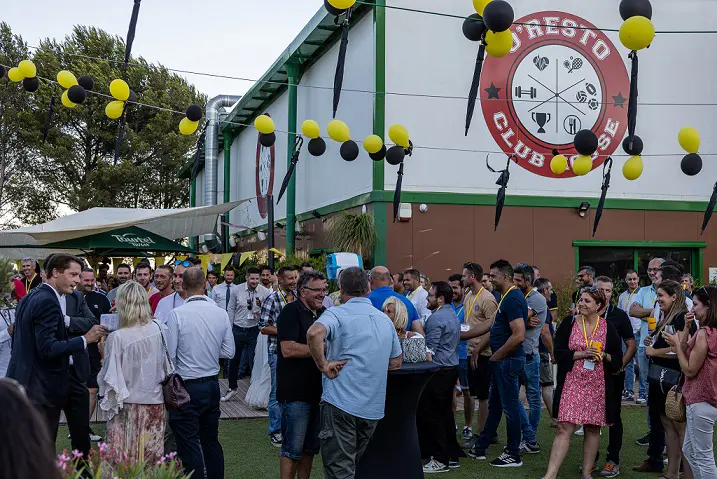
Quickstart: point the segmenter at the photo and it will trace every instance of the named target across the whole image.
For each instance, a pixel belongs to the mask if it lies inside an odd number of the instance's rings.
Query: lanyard
[[[473,312],[473,308],[478,298],[484,289],[484,287],[481,287],[481,288],[477,294],[475,294],[471,299],[473,300],[469,303],[468,310],[468,315],[470,316]]]
[[[36,276],[36,274],[34,274],[32,278],[31,278],[29,282],[25,279],[26,294],[30,292],[30,287]]]
[[[625,306],[629,307],[631,300],[631,299],[639,289],[640,288],[636,288],[635,290],[630,293],[629,294],[627,300],[627,305]]]
[[[206,301],[206,298],[204,297],[194,297],[189,299],[185,302],[187,303],[195,301]]]
[[[498,304],[498,309],[499,311],[502,304],[503,301],[510,292],[511,291],[517,288],[514,285],[509,288],[509,289],[502,297],[499,303]]]
[[[438,313],[443,306],[443,305],[439,306],[433,313],[434,314]]]
[[[536,289],[531,289],[525,296],[526,299],[529,298],[529,297],[535,290]]]
[[[582,322],[583,326],[582,330],[585,340],[586,348],[590,348],[592,345],[593,340],[596,333],[597,328],[599,324],[600,319],[598,316],[598,320],[597,320],[593,331],[590,340],[588,341],[587,335],[586,331],[585,320],[584,316],[582,316]]]
[[[464,303],[462,303],[460,309],[456,310],[455,307],[453,307],[454,311],[455,311],[457,316],[460,316],[461,312],[464,311]]]
[[[412,300],[417,292],[418,288],[417,289],[410,293],[409,294],[408,296],[410,300]]]
[[[277,292],[278,292],[280,297],[283,302],[283,306],[284,306],[289,303],[288,302],[287,296],[282,292],[281,288],[278,288]]]

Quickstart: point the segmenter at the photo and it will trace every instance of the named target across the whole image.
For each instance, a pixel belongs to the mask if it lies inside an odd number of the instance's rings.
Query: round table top
[[[389,371],[389,374],[398,374],[402,375],[407,374],[420,374],[438,371],[441,367],[433,362],[427,361],[426,362],[412,363],[404,363],[400,369],[396,370]]]

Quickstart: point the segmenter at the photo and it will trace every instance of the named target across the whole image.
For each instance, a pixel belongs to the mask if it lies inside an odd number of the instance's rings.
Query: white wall
[[[680,171],[680,160],[684,154],[676,141],[679,128],[688,125],[696,127],[702,134],[701,152],[717,154],[717,133],[714,122],[717,105],[683,106],[643,105],[647,103],[717,103],[717,88],[712,81],[717,71],[710,57],[717,43],[713,35],[658,35],[650,48],[640,52],[639,108],[637,133],[645,142],[644,157],[645,171],[638,180],[631,182],[622,177],[621,170],[626,158],[620,146],[615,153],[612,184],[608,197],[672,200],[706,200],[710,196],[717,173],[716,156],[705,155],[702,174],[688,178]],[[469,91],[478,45],[463,38],[461,28],[462,20],[387,9],[387,59],[386,90],[458,97],[466,97]],[[387,127],[395,122],[407,126],[414,145],[500,152],[501,148],[487,129],[480,102],[476,107],[469,136],[463,137],[467,100],[387,95]],[[403,190],[469,193],[495,193],[497,175],[485,169],[486,153],[416,149],[413,157],[406,162]],[[512,165],[508,194],[550,196],[599,195],[601,182],[601,166],[585,177],[549,178],[533,173],[518,165]],[[510,0],[517,18],[548,10],[570,12],[601,28],[619,28],[622,22],[618,12],[618,1],[587,0],[580,2],[569,0]],[[676,10],[673,2],[653,1],[653,21],[657,30],[717,30],[717,3],[704,0],[683,0]],[[470,0],[389,0],[389,5],[436,11],[465,16],[474,13]],[[610,55],[621,55],[629,72],[628,52],[620,43],[617,32],[607,32],[616,48]],[[396,167],[386,166],[386,189],[394,189]],[[494,167],[505,167],[506,155],[502,153],[489,156]],[[485,63],[484,73],[497,61],[491,58]],[[514,53],[499,61],[515,62]],[[484,96],[487,85],[482,83],[480,93]],[[544,150],[547,163],[552,155]],[[543,24],[543,15],[534,15]]]

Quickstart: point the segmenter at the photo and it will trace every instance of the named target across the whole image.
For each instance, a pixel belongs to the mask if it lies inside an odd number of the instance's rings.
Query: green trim
[[[290,167],[294,152],[294,147],[296,139],[297,124],[298,108],[298,90],[297,86],[300,80],[300,70],[298,65],[293,63],[287,63],[286,67],[288,79],[288,119],[287,124],[288,128],[287,143],[287,172]],[[294,255],[295,251],[295,229],[296,219],[295,215],[296,195],[296,170],[289,179],[286,198],[286,254],[290,257]]]
[[[385,97],[386,83],[386,22],[385,7],[385,0],[376,0],[377,7],[373,10],[375,73],[375,87],[374,91],[379,92],[374,95],[373,133],[384,139],[385,133],[385,114],[386,104]],[[386,205],[382,203],[373,204],[373,211],[375,227],[378,235],[378,240],[372,251],[373,265],[385,265],[387,261],[387,220]],[[373,172],[373,192],[383,191],[385,186],[385,168],[384,161],[372,162]]]
[[[572,245],[578,247],[618,247],[641,248],[706,248],[706,242],[694,241],[634,241],[612,240],[573,240]]]
[[[696,262],[693,262],[693,271],[692,273],[695,279],[703,282],[704,274],[703,267],[704,269],[704,263],[703,259],[704,253],[704,248],[700,248],[696,250]]]
[[[387,204],[382,202],[377,202],[372,204],[373,208],[374,222],[378,237],[377,243],[372,254],[373,258],[372,265],[374,266],[387,264],[387,227],[388,223]]]
[[[191,179],[190,184],[190,188],[189,207],[196,207],[196,177]],[[190,249],[197,251],[197,237],[189,237],[189,245]]]
[[[637,248],[633,249],[633,268],[635,272],[638,272],[639,270],[639,256]]]
[[[578,246],[574,246],[574,271],[576,271],[577,273],[579,266],[580,268],[579,260],[580,262],[579,252],[579,248]]]
[[[223,183],[224,187],[223,198],[223,203],[230,203],[231,175],[231,146],[234,139],[229,131],[222,132],[223,133],[223,151],[224,155],[223,168]],[[229,229],[228,225],[222,225],[222,238],[224,238],[223,251],[228,252],[230,251],[229,238]],[[229,221],[229,211],[223,215],[223,221],[228,224]]]

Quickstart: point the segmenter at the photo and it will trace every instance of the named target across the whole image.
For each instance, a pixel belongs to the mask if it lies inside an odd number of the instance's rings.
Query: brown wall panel
[[[645,211],[645,239],[657,241],[699,241],[699,230],[701,226],[702,214],[695,212],[652,211],[651,211]]]
[[[401,271],[412,266],[413,262],[413,221],[393,223],[393,205],[388,203],[382,205],[379,203],[376,207],[385,207],[387,211],[386,215],[387,221],[387,252],[388,268],[392,271]],[[418,205],[412,205],[414,214],[418,214]]]
[[[604,210],[595,237],[591,238],[596,211],[596,203],[589,209],[589,231],[587,237],[573,238],[577,239],[616,240],[639,241],[645,239],[645,211],[639,210]]]
[[[429,276],[433,278],[445,279],[452,274],[461,272],[463,263],[471,259],[474,242],[473,206],[463,205],[431,205],[426,213],[418,212],[418,206],[414,205],[413,217],[411,221],[413,228],[413,264],[417,269],[433,272]]]
[[[521,207],[508,207],[504,208],[498,229],[494,232],[495,207],[489,206],[475,206],[476,237],[474,259],[478,262],[487,270],[491,262],[500,259],[506,259],[512,263],[521,262],[532,262],[534,255],[534,243],[533,239],[534,225],[533,208]]]
[[[582,219],[578,214],[576,209],[540,208],[534,208],[535,230],[533,240],[535,247],[535,251],[533,263],[540,268],[541,275],[555,280],[571,274],[574,268],[574,249],[572,245],[573,239],[588,237],[591,230],[591,224],[587,217]]]

